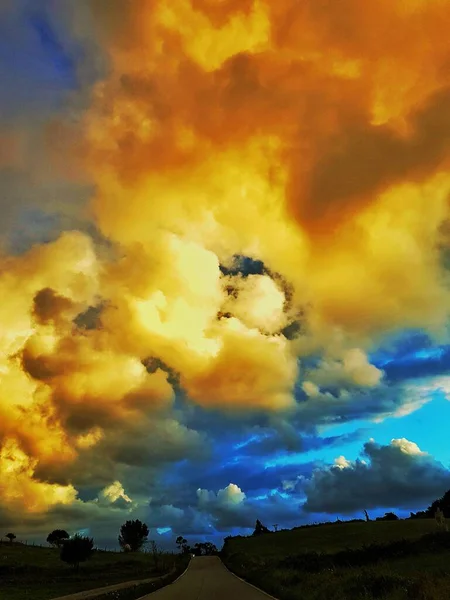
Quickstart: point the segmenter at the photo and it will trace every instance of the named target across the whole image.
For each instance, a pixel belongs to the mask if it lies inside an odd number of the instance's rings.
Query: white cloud
[[[235,506],[241,504],[246,499],[246,495],[236,484],[230,483],[226,488],[218,491],[217,495],[217,499],[220,504],[227,506]]]
[[[132,499],[126,494],[123,485],[119,481],[115,481],[108,487],[104,488],[101,495],[106,499],[113,503],[117,501],[120,497],[123,500],[128,503],[132,503]]]
[[[213,491],[211,491],[204,489],[198,489],[197,491],[198,505],[203,508],[210,506],[217,506],[225,508],[233,508],[243,503],[246,498],[246,494],[236,484],[230,483],[227,487],[219,490],[216,495]]]
[[[318,367],[307,372],[307,376],[309,381],[319,387],[340,388],[352,388],[356,387],[369,388],[377,386],[380,383],[383,376],[383,372],[369,362],[367,356],[364,351],[358,348],[353,348],[341,352],[340,356],[332,356],[323,358]]]

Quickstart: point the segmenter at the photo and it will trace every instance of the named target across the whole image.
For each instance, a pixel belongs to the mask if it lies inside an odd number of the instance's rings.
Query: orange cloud
[[[167,371],[175,372],[191,400],[209,408],[287,410],[294,406],[293,390],[298,377],[297,356],[326,348],[345,376],[363,385],[376,385],[380,375],[365,359],[365,352],[383,333],[406,327],[423,327],[437,336],[449,314],[448,276],[442,266],[442,249],[448,247],[450,128],[447,106],[450,95],[448,31],[450,24],[450,0],[384,0],[367,7],[356,0],[332,1],[205,0],[89,1],[96,38],[110,57],[110,73],[94,87],[83,122],[82,164],[96,188],[89,212],[100,232],[112,245],[102,253],[84,233],[66,232],[54,243],[34,247],[23,257],[1,257],[0,356],[0,442],[25,462],[24,487],[39,472],[111,444],[111,434],[122,421],[132,432],[136,419],[166,410],[174,397],[170,376],[160,368],[151,374],[144,365],[154,357]],[[221,265],[229,265],[236,253],[262,260],[269,271],[246,278],[222,274]],[[102,301],[98,328],[81,330],[73,319]],[[305,315],[301,336],[293,342],[280,333],[299,314]],[[87,27],[88,17],[75,9],[74,29]],[[305,383],[312,402],[318,393],[316,382]],[[289,283],[289,293],[278,284]]]
[[[92,108],[86,120],[89,144],[86,163],[99,187],[92,207],[102,231],[125,248],[138,242],[148,253],[164,229],[211,251],[224,263],[234,252],[258,257],[293,284],[296,304],[314,306],[310,326],[315,338],[335,326],[365,338],[382,329],[423,324],[433,329],[445,318],[448,297],[434,241],[448,215],[446,170],[448,166],[450,131],[446,107],[450,87],[446,69],[450,56],[443,32],[449,22],[448,2],[383,2],[366,10],[353,0],[341,4],[285,1],[275,4],[261,1],[212,3],[207,1],[181,1],[178,13],[167,0],[149,4],[135,3],[118,35],[112,24],[97,24],[107,37],[112,66],[111,76],[97,87]],[[424,219],[420,217],[430,193],[436,208]],[[125,44],[124,28],[130,32]]]
[[[37,461],[32,459],[23,452],[14,440],[7,439],[3,444],[0,450],[0,472],[2,476],[0,482],[0,500],[4,506],[15,509],[19,507],[30,513],[42,512],[54,505],[61,504],[72,504],[77,498],[76,490],[71,485],[63,486],[36,481],[33,477]]]

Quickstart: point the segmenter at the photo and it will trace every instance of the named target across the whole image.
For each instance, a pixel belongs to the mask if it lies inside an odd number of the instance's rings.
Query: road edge
[[[260,592],[272,600],[279,600],[265,591],[242,578],[237,575],[227,567],[221,558],[219,557],[221,563],[227,571],[242,582],[246,584]]]
[[[184,576],[188,570],[191,563],[192,557],[185,570],[173,581],[165,585],[164,585],[158,589],[146,594],[145,595],[138,598],[135,600],[145,600],[150,595],[156,593],[162,589],[174,584]]]
[[[172,585],[175,583],[184,576],[189,568],[189,567],[191,563],[192,557],[188,564],[185,570],[173,581],[169,584],[167,585]],[[163,587],[168,587],[166,586],[165,586]],[[138,599],[136,600],[141,600],[139,599]]]
[[[60,596],[50,599],[53,600],[94,600],[111,592],[125,590],[137,585],[143,585],[147,583],[151,583],[160,579],[160,577],[155,577],[139,580],[130,580],[93,589],[83,590],[62,596]]]

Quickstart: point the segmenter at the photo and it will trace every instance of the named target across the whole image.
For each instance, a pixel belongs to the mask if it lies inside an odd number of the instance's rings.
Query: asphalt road
[[[268,596],[242,581],[227,571],[218,557],[196,557],[191,560],[187,572],[176,582],[141,598],[147,600],[268,600]]]

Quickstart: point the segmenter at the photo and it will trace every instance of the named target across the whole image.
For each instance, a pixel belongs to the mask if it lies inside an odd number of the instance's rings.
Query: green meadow
[[[58,549],[36,547],[17,544],[1,543],[0,548],[0,600],[49,600],[68,594],[129,581],[158,577],[171,571],[174,567],[178,568],[179,559],[171,554],[160,554],[157,567],[151,553],[137,552],[130,553],[94,551],[90,559],[80,565],[78,572],[60,560]],[[115,595],[116,598],[126,597],[124,592],[121,596]],[[126,598],[131,598],[129,593]]]
[[[434,519],[409,520],[326,524],[244,538],[245,537],[228,538],[223,549],[223,559],[228,568],[241,577],[282,600],[448,600],[450,596],[450,533],[439,529]]]

